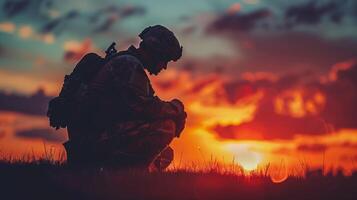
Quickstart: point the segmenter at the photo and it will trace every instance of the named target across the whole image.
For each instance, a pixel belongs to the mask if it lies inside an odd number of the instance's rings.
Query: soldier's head
[[[182,46],[180,46],[179,42],[175,36],[174,33],[165,27],[160,25],[156,25],[154,26],[150,26],[144,29],[139,35],[142,40],[139,48],[146,56],[146,66],[145,66],[149,73],[157,75],[162,69],[166,69],[168,62],[173,61],[177,61],[182,55]]]

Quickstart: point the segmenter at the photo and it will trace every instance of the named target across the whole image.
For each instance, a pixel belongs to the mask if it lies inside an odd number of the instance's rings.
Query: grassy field
[[[335,175],[308,174],[304,177],[291,177],[279,184],[273,183],[269,177],[263,173],[258,173],[247,175],[240,173],[214,168],[207,170],[176,169],[165,172],[147,172],[131,170],[112,170],[100,169],[84,170],[70,168],[64,164],[41,160],[39,161],[25,162],[4,160],[0,162],[0,186],[1,194],[0,199],[124,199],[136,199],[140,200],[153,199],[168,199],[172,200],[197,199],[202,199],[206,200],[215,199],[282,199],[286,200],[291,199],[332,199],[341,200],[348,199],[357,200],[357,172],[351,176]]]

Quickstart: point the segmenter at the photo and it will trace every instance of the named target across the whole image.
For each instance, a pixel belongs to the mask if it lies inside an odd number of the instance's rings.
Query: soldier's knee
[[[162,132],[164,136],[171,140],[173,139],[175,135],[176,125],[175,121],[174,121],[170,119],[164,119],[166,120],[162,120],[160,123],[161,128],[159,129],[161,133]]]
[[[165,121],[163,122],[168,130],[171,130],[169,131],[174,133],[176,128],[176,123],[175,121],[170,119],[165,119],[167,120],[163,120]]]

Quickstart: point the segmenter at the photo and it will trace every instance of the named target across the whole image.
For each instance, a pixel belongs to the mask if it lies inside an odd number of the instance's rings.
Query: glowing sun
[[[244,168],[244,170],[250,171],[255,170],[262,160],[262,155],[249,149],[249,146],[245,144],[228,144],[227,146],[226,144],[226,149],[233,153],[234,158],[236,163],[240,165]]]

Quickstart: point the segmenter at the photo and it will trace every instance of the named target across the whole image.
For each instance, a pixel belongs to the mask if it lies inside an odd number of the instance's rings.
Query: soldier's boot
[[[96,165],[100,164],[98,159],[96,156],[85,143],[74,142],[70,140],[66,141],[68,142],[63,143],[63,145],[66,151],[67,161],[67,165],[71,167],[80,168],[82,167],[87,168],[91,168],[96,167]]]
[[[79,154],[76,150],[71,141],[66,141],[68,142],[63,143],[63,145],[66,151],[67,163],[70,166],[74,166],[78,164],[80,159],[80,156],[77,154]]]

